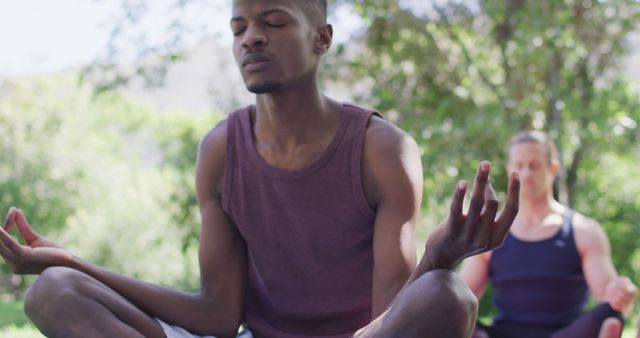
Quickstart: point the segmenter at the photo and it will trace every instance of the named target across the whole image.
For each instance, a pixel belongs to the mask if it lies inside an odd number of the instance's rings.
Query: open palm
[[[21,210],[13,208],[11,208],[3,226],[0,230],[0,254],[4,260],[15,274],[38,274],[48,267],[53,266],[62,265],[66,262],[70,261],[72,257],[68,251],[51,241],[41,236],[31,228]],[[20,244],[17,240],[12,237],[9,232],[15,224],[21,237],[24,241],[25,245]]]

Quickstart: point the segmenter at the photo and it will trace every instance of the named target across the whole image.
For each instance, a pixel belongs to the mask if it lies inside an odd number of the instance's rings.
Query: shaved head
[[[326,23],[327,19],[327,0],[296,0],[295,2],[298,4],[305,14],[310,21],[312,23],[316,25],[322,25]]]

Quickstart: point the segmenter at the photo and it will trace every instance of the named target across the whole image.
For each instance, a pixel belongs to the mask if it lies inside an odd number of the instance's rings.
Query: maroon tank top
[[[271,166],[257,153],[253,137],[249,106],[229,115],[223,195],[223,207],[245,240],[248,248],[248,279],[244,323],[258,338],[345,337],[369,323],[371,318],[373,259],[373,226],[375,214],[367,202],[362,186],[361,165],[365,129],[373,112],[348,105],[343,105],[339,125],[331,142],[321,157],[300,170],[285,170]]]

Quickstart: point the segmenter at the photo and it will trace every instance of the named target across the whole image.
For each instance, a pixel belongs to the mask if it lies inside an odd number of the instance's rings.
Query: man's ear
[[[552,159],[550,165],[550,170],[553,177],[556,177],[560,169],[560,164],[558,160],[556,159]]]
[[[317,34],[314,49],[315,52],[320,55],[325,54],[329,49],[332,43],[333,29],[331,24],[325,24],[317,28]]]

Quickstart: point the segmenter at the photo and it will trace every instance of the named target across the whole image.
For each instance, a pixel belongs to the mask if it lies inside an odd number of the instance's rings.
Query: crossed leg
[[[27,292],[25,296],[25,312],[43,334],[50,338],[103,338],[112,337],[135,338],[164,338],[163,330],[157,322],[114,291],[88,275],[73,269],[60,267],[53,267],[45,270]]]
[[[612,309],[608,303],[602,303],[585,313],[573,323],[552,335],[552,338],[562,338],[583,337],[587,338],[591,337],[596,338],[602,327],[604,322],[609,318],[615,318],[622,326],[623,317],[620,313]]]
[[[91,338],[113,337],[134,338],[164,338],[163,330],[157,322],[114,291],[86,274],[69,268],[55,267],[44,271],[25,296],[25,312],[43,334],[51,338],[74,338],[78,337]],[[443,270],[435,270],[425,274],[401,291],[388,310],[367,326],[356,333],[355,337],[362,338],[376,337],[383,338],[452,338],[471,337],[477,313],[477,300],[462,280],[454,272]]]
[[[516,336],[521,337],[539,337],[562,338],[620,338],[620,334],[617,330],[621,331],[623,326],[622,315],[614,310],[606,303],[602,303],[585,313],[571,324],[561,329],[556,329],[548,327],[532,326],[522,326],[514,324],[504,324],[487,327],[478,324],[476,331],[472,337],[475,338],[495,338],[512,337]]]

